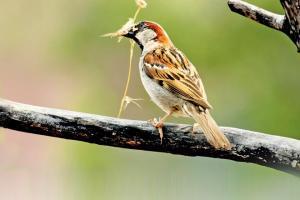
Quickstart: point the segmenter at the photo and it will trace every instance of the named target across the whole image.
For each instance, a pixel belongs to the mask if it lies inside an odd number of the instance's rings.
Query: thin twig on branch
[[[280,1],[285,12],[285,15],[278,15],[258,7],[245,2],[240,0],[228,0],[228,4],[231,11],[235,12],[241,15],[251,19],[259,23],[280,31],[286,34],[293,42],[296,46],[299,53],[300,51],[300,0],[280,0]]]
[[[191,134],[192,127],[188,125],[167,124],[164,128],[164,136],[162,145],[157,131],[151,124],[142,121],[128,120],[76,112],[27,105],[0,99],[0,127],[26,132],[93,143],[103,145],[133,149],[162,152],[190,156],[203,156],[217,158],[228,159],[236,161],[254,163],[283,171],[300,176],[300,141],[293,139],[234,128],[221,128],[234,146],[231,151],[216,150],[207,143],[203,134]]]

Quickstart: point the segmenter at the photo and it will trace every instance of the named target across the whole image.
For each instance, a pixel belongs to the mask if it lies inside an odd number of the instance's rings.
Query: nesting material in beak
[[[129,19],[120,29],[115,32],[111,33],[108,33],[101,36],[104,37],[119,37],[118,41],[121,41],[123,35],[125,37],[130,37],[133,33],[134,35],[134,20],[131,18],[129,18]]]

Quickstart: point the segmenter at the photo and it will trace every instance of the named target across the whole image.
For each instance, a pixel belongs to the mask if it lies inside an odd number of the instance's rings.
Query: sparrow
[[[158,120],[153,120],[153,125],[160,130],[161,138],[162,136],[162,129],[164,121],[171,115],[176,117],[180,116],[193,118],[196,122],[193,127],[193,133],[195,128],[200,127],[202,130],[209,144],[218,149],[231,150],[231,144],[211,116],[209,111],[212,107],[208,101],[206,93],[201,79],[195,67],[180,50],[176,48],[163,28],[158,23],[147,21],[142,21],[131,26],[122,36],[132,39],[138,44],[142,51],[139,63],[140,76],[143,84],[152,101],[160,107],[166,114],[166,115]]]

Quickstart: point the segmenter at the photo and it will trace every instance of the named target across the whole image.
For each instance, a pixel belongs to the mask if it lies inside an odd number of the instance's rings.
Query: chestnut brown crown
[[[172,45],[172,43],[169,38],[167,34],[162,27],[158,24],[154,22],[146,21],[141,21],[133,26],[133,27],[129,29],[129,31],[125,34],[122,36],[127,37],[133,39],[140,47],[142,50],[146,44],[150,42],[158,42],[164,45]]]

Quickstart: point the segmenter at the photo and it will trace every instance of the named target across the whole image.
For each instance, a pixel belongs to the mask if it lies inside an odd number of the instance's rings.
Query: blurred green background
[[[7,130],[0,130],[0,199],[149,199],[279,199],[300,199],[299,179],[287,174],[252,164],[245,164],[224,160],[199,157],[195,158],[106,147],[59,139],[20,133]],[[0,0],[0,96],[4,98],[25,103],[66,109],[111,116],[116,116],[126,80],[128,65],[129,42],[125,40],[118,44],[115,39],[99,37],[103,34],[116,30],[137,10],[134,1],[90,0],[20,0],[16,1]],[[208,94],[210,103],[214,106],[213,115],[220,125],[247,129],[300,139],[299,107],[300,93],[300,57],[293,43],[284,35],[230,12],[225,0],[163,0],[149,0],[147,9],[143,10],[139,18],[158,22],[166,29],[176,46],[184,52],[198,69],[204,81]],[[133,97],[146,99],[141,103],[143,109],[130,105],[124,114],[124,118],[146,120],[163,113],[150,101],[140,82],[137,67],[140,50],[136,48],[134,60],[134,71],[129,93]],[[253,0],[252,3],[278,13],[283,13],[278,0]],[[171,122],[192,123],[191,119],[173,118]]]

